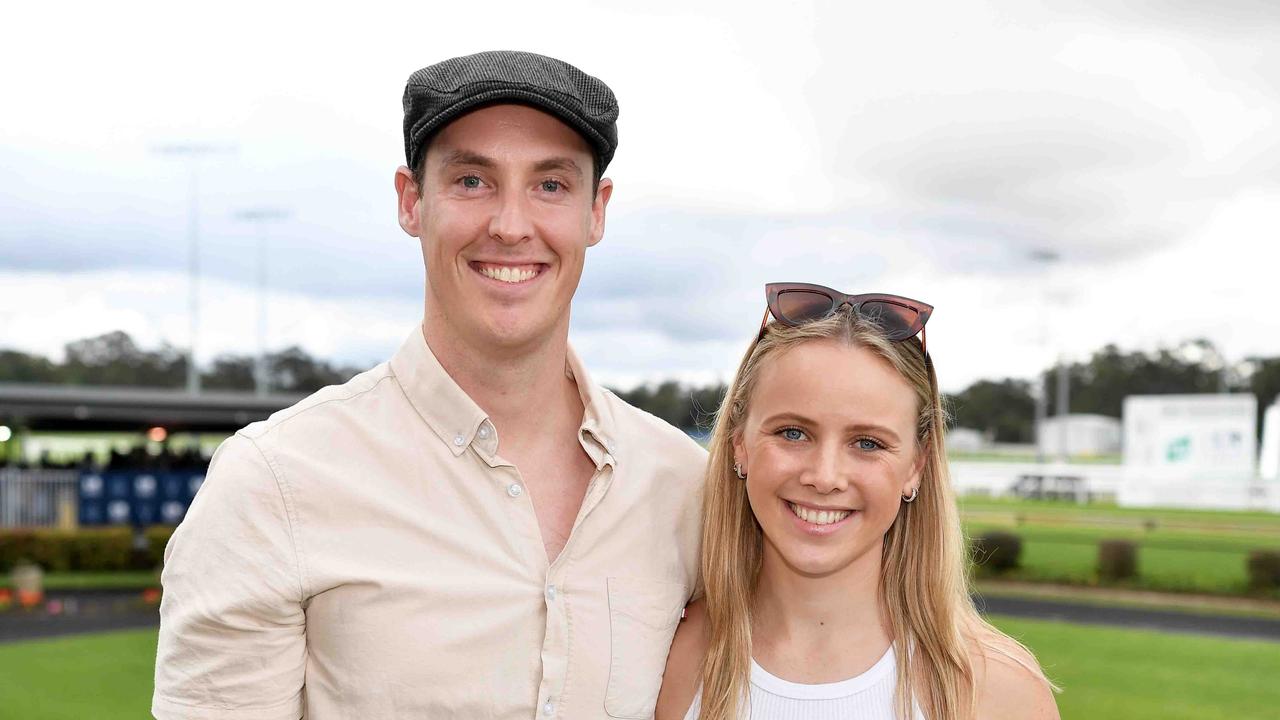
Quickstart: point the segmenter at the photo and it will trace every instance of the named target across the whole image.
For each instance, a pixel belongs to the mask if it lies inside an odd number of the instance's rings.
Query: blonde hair
[[[718,412],[710,443],[704,502],[701,569],[705,584],[709,642],[702,670],[702,720],[738,720],[740,705],[747,696],[751,651],[751,603],[762,562],[763,533],[748,503],[745,483],[735,475],[732,440],[741,433],[760,371],[769,358],[811,341],[830,341],[870,350],[896,370],[914,390],[918,401],[917,448],[926,455],[916,501],[903,505],[884,538],[880,587],[896,653],[898,676],[896,706],[899,717],[910,717],[913,701],[932,720],[966,720],[976,713],[974,652],[1003,655],[1044,679],[1029,651],[982,620],[970,599],[965,543],[948,474],[943,439],[946,418],[933,367],[917,339],[889,342],[877,326],[844,309],[828,317],[792,328],[772,322],[746,354]]]

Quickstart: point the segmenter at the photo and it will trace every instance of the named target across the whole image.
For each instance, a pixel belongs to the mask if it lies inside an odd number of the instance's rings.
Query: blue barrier
[[[156,524],[175,525],[181,521],[204,478],[204,471],[170,472],[114,471],[81,475],[78,487],[79,524],[83,526],[130,525],[139,527]]]

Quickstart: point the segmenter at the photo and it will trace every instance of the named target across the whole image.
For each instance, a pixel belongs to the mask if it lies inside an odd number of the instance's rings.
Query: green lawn
[[[0,718],[18,720],[72,719],[119,720],[149,718],[157,635],[155,630],[140,630],[0,645]]]
[[[1274,718],[1280,699],[1280,644],[1026,620],[995,616],[994,623],[1032,648],[1053,680],[1065,689],[1058,699],[1063,718],[1146,720],[1240,720]],[[93,718],[99,720],[148,718],[156,640],[154,629],[0,645],[0,717],[41,720]]]
[[[967,533],[972,537],[994,529],[1012,532],[1023,538],[1022,567],[1010,574],[1015,579],[1080,584],[1096,584],[1097,543],[1104,539],[1127,539],[1138,543],[1138,577],[1129,586],[1164,591],[1240,594],[1247,592],[1246,560],[1251,550],[1280,548],[1280,515],[1267,513],[1121,508],[1099,504],[1081,505],[1060,502],[965,499],[960,503]]]
[[[1223,639],[995,617],[995,624],[1033,649],[1048,674],[1063,690],[1057,701],[1063,718],[1108,718],[1178,720],[1275,719],[1280,700],[1280,645],[1267,642]]]
[[[46,590],[80,590],[103,589],[119,590],[126,589],[142,589],[160,586],[158,575],[155,571],[121,571],[119,572],[66,572],[58,573],[52,572],[44,574],[44,586]]]

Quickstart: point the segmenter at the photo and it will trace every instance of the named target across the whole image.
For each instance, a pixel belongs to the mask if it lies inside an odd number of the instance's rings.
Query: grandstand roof
[[[250,392],[204,392],[192,394],[182,390],[146,388],[0,383],[0,423],[35,430],[142,430],[158,425],[172,431],[232,431],[297,402],[305,396],[293,394],[271,394],[260,396]]]

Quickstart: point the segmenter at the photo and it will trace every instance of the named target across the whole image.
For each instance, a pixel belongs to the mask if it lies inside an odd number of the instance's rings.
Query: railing
[[[40,470],[0,469],[0,528],[41,528],[76,529],[78,522],[79,486],[80,470]]]

